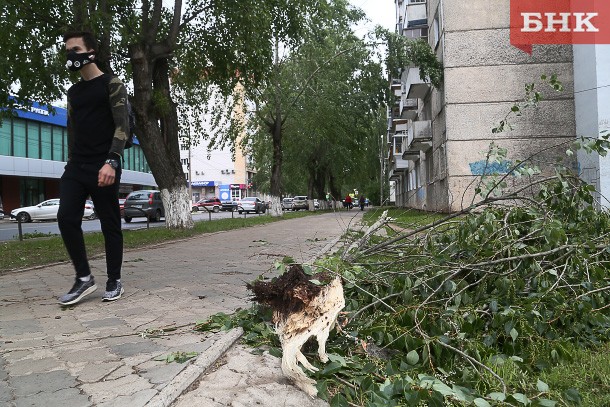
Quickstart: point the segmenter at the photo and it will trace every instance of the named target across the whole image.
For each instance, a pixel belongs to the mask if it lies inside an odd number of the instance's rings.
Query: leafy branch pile
[[[495,197],[488,197],[484,207],[455,221],[437,222],[437,226],[410,233],[393,243],[379,242],[352,257],[356,264],[343,270],[344,276],[358,285],[347,284],[346,296],[349,306],[351,335],[368,341],[389,352],[389,360],[375,362],[377,370],[368,376],[374,383],[358,383],[358,391],[345,391],[345,399],[353,402],[359,399],[358,392],[368,390],[366,405],[399,405],[392,402],[414,405],[421,401],[431,405],[445,405],[449,399],[459,403],[473,402],[477,405],[491,405],[494,401],[518,405],[556,405],[548,397],[548,386],[537,378],[540,371],[558,362],[570,359],[573,350],[581,346],[593,346],[607,340],[610,329],[610,280],[607,268],[610,257],[608,246],[609,215],[592,207],[591,187],[558,172],[554,177],[538,185],[534,196],[508,194],[501,197],[520,201],[520,206],[499,206]],[[580,397],[574,389],[562,394],[562,401],[578,403]],[[353,354],[354,348],[345,343],[335,351],[340,354]]]
[[[343,275],[346,301],[345,319],[339,322],[339,333],[332,335],[327,346],[332,359],[328,364],[314,363],[321,370],[311,375],[318,381],[319,394],[334,406],[455,406],[528,405],[535,406],[580,405],[583,400],[577,389],[567,388],[557,392],[541,379],[544,372],[582,352],[607,343],[610,332],[610,214],[596,209],[592,187],[579,179],[563,166],[557,165],[552,172],[543,173],[534,163],[541,160],[533,156],[512,165],[505,174],[492,174],[488,171],[471,186],[476,196],[465,209],[423,226],[400,224],[402,234],[386,237],[367,233],[340,256],[327,258],[317,263],[316,268]],[[278,342],[272,333],[269,313],[257,306],[230,316],[217,316],[210,323],[199,325],[202,330],[223,329],[239,325],[246,329],[246,341],[257,346],[269,344],[276,355]],[[604,156],[610,145],[608,134],[598,138],[580,140],[575,147]],[[487,164],[506,162],[506,150],[493,145],[487,156]],[[390,218],[375,222],[381,229],[397,222]],[[303,351],[315,363],[315,345]],[[549,83],[558,91],[561,85],[552,76]],[[532,86],[529,90],[535,102],[541,98]],[[506,119],[498,131],[511,127]],[[516,104],[511,113],[520,115],[520,107]],[[546,151],[562,149],[564,145],[556,145]]]
[[[610,215],[594,208],[591,187],[558,168],[556,174],[541,180],[535,177],[513,192],[496,193],[506,176],[487,177],[477,188],[484,196],[458,217],[454,215],[392,238],[373,237],[358,251],[323,260],[316,266],[343,275],[345,282],[346,316],[341,333],[331,336],[327,347],[332,354],[331,361],[314,374],[321,396],[330,400],[332,405],[384,406],[405,405],[518,405],[555,406],[557,402],[579,404],[581,395],[574,389],[554,394],[552,399],[548,385],[539,379],[541,371],[563,361],[569,361],[577,348],[594,346],[606,342],[610,331],[610,276],[608,272]],[[241,311],[231,317],[221,315],[198,327],[203,330],[229,328],[238,324],[246,328],[246,342],[271,345],[276,355],[278,343],[272,332],[269,313],[256,308]],[[510,172],[517,177],[535,174],[537,170],[519,163]],[[602,152],[608,141],[605,135],[602,139],[587,142],[587,148]],[[310,360],[314,360],[315,346],[305,350]],[[507,201],[518,201],[520,205],[503,205]]]

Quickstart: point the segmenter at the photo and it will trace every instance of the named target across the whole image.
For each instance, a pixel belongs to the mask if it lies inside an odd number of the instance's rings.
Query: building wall
[[[509,0],[496,0],[492,11],[487,0],[471,0],[466,8],[460,0],[430,0],[428,4],[429,41],[444,64],[444,83],[441,89],[433,90],[424,102],[431,105],[433,128],[433,150],[435,166],[442,164],[446,155],[446,171],[435,168],[435,175],[427,186],[427,209],[456,211],[462,209],[463,201],[472,198],[472,191],[467,190],[477,176],[477,172],[491,142],[508,149],[508,158],[513,161],[526,158],[531,152],[572,139],[575,133],[573,64],[572,47],[564,45],[535,47],[532,57],[510,45],[509,26]],[[511,117],[512,131],[496,134],[491,131],[506,115],[515,102],[524,98],[524,84],[538,81],[542,74],[549,75],[557,73],[566,90],[558,95],[548,88],[544,90],[545,100],[538,107],[525,111],[522,117]],[[546,152],[546,158],[553,158],[566,151],[564,146]],[[418,202],[411,198],[408,205],[413,206]],[[435,47],[435,35],[439,42]],[[440,30],[435,34],[437,25]]]
[[[575,74],[574,82],[575,98],[576,132],[577,136],[596,137],[605,131],[610,132],[610,80],[610,45],[576,45],[573,47]],[[589,154],[580,150],[577,155],[579,163],[579,173],[585,181],[595,186],[597,191],[596,197],[602,207],[610,208],[610,160],[609,156],[601,157],[596,153]]]

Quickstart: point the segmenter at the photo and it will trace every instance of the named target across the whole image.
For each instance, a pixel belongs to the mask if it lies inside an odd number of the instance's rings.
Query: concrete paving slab
[[[201,377],[192,390],[177,399],[173,407],[210,406],[258,407],[265,406],[316,407],[329,406],[326,402],[319,399],[313,399],[289,383],[281,372],[281,360],[266,353],[262,355],[253,355],[250,349],[242,345],[238,345],[229,350],[214,370]]]
[[[152,386],[147,380],[137,375],[128,375],[112,380],[106,379],[96,383],[83,383],[80,387],[84,393],[92,395],[91,400],[95,406],[102,403],[107,403],[119,397],[124,396],[128,397],[143,390],[151,390]]]
[[[19,399],[20,396],[28,396],[44,392],[45,393],[50,393],[62,389],[76,388],[77,384],[76,379],[67,370],[57,370],[52,372],[37,373],[21,376],[11,376],[9,379],[9,384],[14,390],[15,396]]]
[[[36,407],[40,406],[51,407],[63,407],[67,406],[74,407],[88,407],[93,405],[89,400],[88,396],[82,393],[76,388],[66,388],[55,391],[47,391],[20,398],[15,403],[16,407]]]
[[[142,390],[135,393],[131,395],[125,396],[120,396],[115,399],[108,402],[101,403],[96,406],[98,407],[123,407],[127,406],[132,407],[142,407],[147,405],[151,398],[157,394],[157,391],[151,389],[149,390]]]
[[[47,357],[49,358],[35,359],[22,359],[8,365],[7,370],[11,376],[22,376],[34,373],[42,373],[57,370],[65,370],[66,366],[64,362],[54,357]]]
[[[83,383],[93,383],[98,382],[102,380],[121,367],[123,363],[117,361],[117,362],[88,363],[83,364],[80,368],[74,370],[73,374],[77,375],[79,381]]]

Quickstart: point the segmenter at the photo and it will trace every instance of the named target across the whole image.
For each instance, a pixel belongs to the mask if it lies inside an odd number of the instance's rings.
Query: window
[[[12,122],[10,118],[5,118],[0,125],[0,155],[4,155],[9,156],[11,155],[11,122]]]
[[[64,132],[62,128],[55,126],[51,126],[52,134],[52,159],[58,161],[64,161],[63,152],[64,136]]]
[[[395,137],[394,140],[394,146],[395,146],[394,150],[394,154],[402,154],[402,137]]]
[[[409,0],[409,4],[424,3],[427,1],[425,0]]]
[[[27,157],[36,159],[40,158],[40,127],[38,122],[27,122]]]
[[[188,167],[189,163],[188,158],[183,158],[185,159],[181,159],[182,166],[183,165]]]
[[[142,151],[139,147],[138,149],[134,149],[134,157],[135,155],[133,171],[139,171],[137,172],[143,171],[143,160],[144,162],[143,153]]]
[[[434,19],[433,24],[434,36],[434,40],[433,47],[436,48],[439,42],[440,38],[440,27],[439,18],[438,14],[437,14]]]
[[[26,157],[26,125],[24,120],[20,119],[13,119],[13,137],[14,147],[13,155],[16,157]]]
[[[188,144],[184,143],[182,143],[181,146],[181,150],[186,151],[190,150],[189,149],[189,148]]]
[[[41,124],[40,127],[40,131],[41,151],[40,158],[47,160],[52,160],[52,154],[53,150],[52,141],[52,129],[51,125]]]

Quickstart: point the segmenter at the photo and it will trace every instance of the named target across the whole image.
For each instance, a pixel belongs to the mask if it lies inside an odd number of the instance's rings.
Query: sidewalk
[[[56,297],[70,288],[74,277],[72,265],[66,264],[0,275],[0,406],[168,406],[210,366],[216,368],[193,385],[175,405],[184,407],[195,404],[210,406],[313,406],[326,405],[319,400],[314,401],[287,382],[279,369],[279,359],[268,356],[254,356],[245,348],[234,344],[240,332],[206,334],[191,331],[193,323],[219,312],[232,313],[236,308],[248,306],[246,283],[272,268],[274,261],[290,256],[298,262],[306,262],[332,247],[348,226],[352,227],[362,217],[359,211],[339,212],[283,221],[256,227],[200,236],[190,239],[125,253],[122,279],[126,290],[122,299],[112,303],[102,303],[101,298],[105,285],[105,263],[102,257],[90,263],[99,289],[77,305],[63,309],[56,302]],[[183,364],[154,360],[175,352],[199,352],[199,357]],[[232,348],[220,359],[227,348]]]

